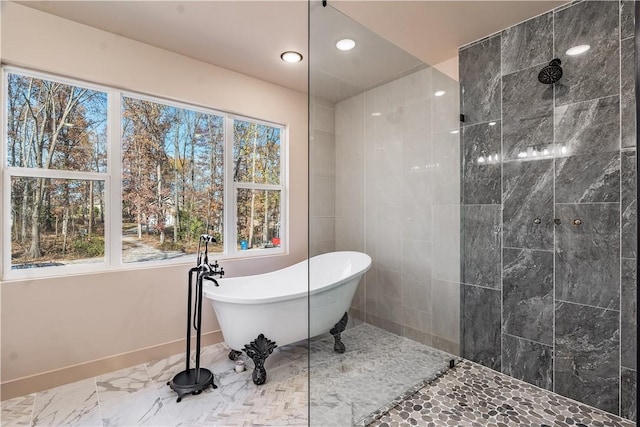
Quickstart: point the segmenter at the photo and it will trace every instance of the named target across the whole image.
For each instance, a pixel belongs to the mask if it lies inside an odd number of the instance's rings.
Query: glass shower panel
[[[460,351],[460,178],[459,87],[456,81],[424,63],[331,7],[313,2],[310,6],[309,144],[310,216],[310,359],[309,384],[311,425],[330,426],[365,424],[375,419],[376,414],[392,406],[403,394],[417,390],[446,369]],[[357,280],[343,284],[339,277],[334,278],[338,291],[321,292],[317,287],[331,274],[328,266],[344,277],[355,275]],[[372,260],[358,280],[358,261],[352,252],[364,253]],[[354,49],[340,52],[335,44],[346,37],[355,41]],[[314,257],[333,253],[330,266]]]

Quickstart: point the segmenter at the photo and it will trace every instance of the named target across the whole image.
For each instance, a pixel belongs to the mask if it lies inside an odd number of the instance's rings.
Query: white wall
[[[289,133],[289,254],[249,260],[232,260],[221,262],[228,274],[233,276],[260,273],[292,264],[307,257],[307,95],[128,39],[5,1],[1,3],[1,59],[3,64],[19,66],[196,104],[288,125]],[[48,386],[79,374],[69,367],[103,359],[114,368],[126,363],[124,355],[138,352],[157,355],[178,347],[165,345],[184,339],[187,271],[191,264],[43,279],[1,282],[2,399],[8,398],[20,388],[20,378],[32,376],[29,388]],[[204,333],[219,330],[218,324],[209,305],[205,305]],[[48,380],[38,382],[39,374],[53,370],[61,375],[47,375]],[[96,374],[89,369],[82,375]]]

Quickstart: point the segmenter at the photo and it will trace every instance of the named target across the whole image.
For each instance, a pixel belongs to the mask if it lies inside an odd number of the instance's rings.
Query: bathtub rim
[[[203,286],[203,295],[207,298],[217,302],[221,302],[229,304],[263,304],[308,297],[317,294],[321,293],[342,285],[356,277],[362,277],[372,266],[372,259],[367,253],[356,251],[334,251],[326,254],[357,254],[364,257],[368,262],[364,268],[340,280],[312,291],[308,290],[308,280],[306,289],[299,292],[276,296],[258,297],[260,298],[241,296],[243,297],[215,294],[215,286],[210,281],[204,281]],[[239,276],[242,277],[248,277],[257,278],[274,274],[279,271],[296,268],[301,264],[308,262],[314,258],[321,257],[325,254],[320,254],[279,270],[250,276]],[[224,283],[225,279],[219,280],[221,287]]]

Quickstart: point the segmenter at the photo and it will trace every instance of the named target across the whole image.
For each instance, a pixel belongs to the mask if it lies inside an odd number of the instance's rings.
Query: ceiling
[[[54,0],[44,1],[26,0],[19,3],[65,18],[267,81],[302,92],[307,91],[309,5],[306,0],[272,1],[166,1],[144,0],[124,1]],[[337,63],[327,67],[330,55],[336,56],[334,44],[338,37],[351,34],[347,18],[332,10],[339,23],[328,23],[311,17],[312,68],[332,68],[317,83],[332,86],[338,81],[347,86],[370,84],[414,65],[414,59],[396,49],[391,43],[396,44],[426,64],[433,65],[456,56],[458,47],[544,12],[566,2],[549,0],[459,1],[407,1],[329,0],[329,4],[372,30],[384,39],[362,28],[358,30],[379,39],[375,47],[369,47],[371,60],[367,65],[360,64],[358,81],[344,82]],[[288,49],[303,53],[305,60],[298,64],[287,64],[280,60],[280,54]],[[311,3],[312,12],[321,7],[318,0]]]
[[[334,103],[351,97],[416,68],[425,65],[420,60],[394,45],[369,29],[356,23],[348,17],[332,7],[323,8],[320,3],[314,3],[310,10],[310,20],[309,43],[311,54],[309,58],[309,91],[312,95]],[[336,42],[345,37],[349,37],[357,42],[356,48],[347,52],[340,51],[335,46]]]

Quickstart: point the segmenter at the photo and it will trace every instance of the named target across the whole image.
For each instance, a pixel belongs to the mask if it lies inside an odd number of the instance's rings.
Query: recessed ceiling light
[[[445,95],[446,92],[442,90],[439,90],[434,93],[434,96],[439,97]]]
[[[350,39],[341,39],[343,40],[339,40],[336,44],[336,48],[342,51],[346,51],[350,50],[354,48],[356,44],[354,40]]]
[[[567,55],[573,56],[578,55],[584,53],[590,49],[590,45],[579,45],[569,48],[566,52]]]
[[[300,53],[293,51],[286,51],[281,54],[281,59],[286,62],[289,63],[294,63],[301,62],[303,57]]]

